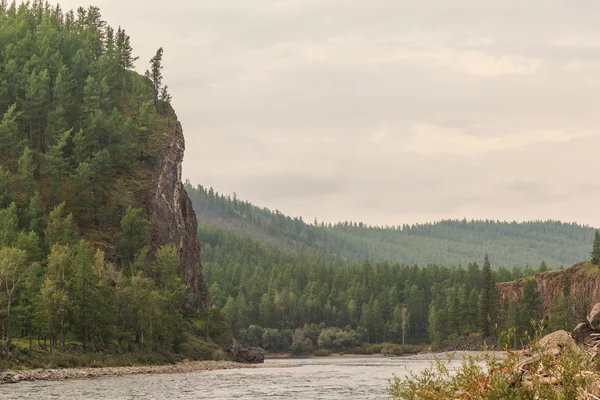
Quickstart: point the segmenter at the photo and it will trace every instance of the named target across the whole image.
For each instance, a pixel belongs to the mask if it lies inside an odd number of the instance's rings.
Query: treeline
[[[166,88],[162,83],[161,68],[162,49],[152,58],[147,78],[132,72],[134,60],[129,37],[122,28],[114,29],[104,22],[97,7],[65,12],[59,7],[40,1],[26,2],[19,5],[0,0],[0,354],[13,353],[15,337],[29,342],[29,350],[64,350],[73,344],[78,348],[100,350],[178,351],[185,339],[184,325],[196,323],[184,314],[185,288],[180,278],[177,251],[169,246],[156,250],[156,257],[148,257],[150,240],[149,203],[153,170],[173,117]]]
[[[257,207],[247,201],[242,201],[235,195],[225,195],[200,185],[193,187],[188,181],[186,188],[192,200],[200,222],[220,226],[283,246],[292,251],[303,251],[307,249],[320,250],[339,255],[350,261],[360,261],[368,259],[374,262],[387,261],[392,263],[426,265],[430,263],[441,265],[464,265],[481,257],[482,248],[494,255],[494,267],[503,266],[509,268],[526,265],[537,266],[543,259],[552,269],[570,265],[588,256],[593,230],[589,227],[555,221],[535,221],[522,223],[485,220],[447,220],[435,223],[378,227],[350,221],[334,224],[315,221],[308,223],[299,218],[292,218],[279,212]]]
[[[179,275],[179,262],[177,250],[171,246],[161,247],[154,262],[146,263],[146,242],[149,231],[148,221],[141,217],[140,209],[129,209],[121,222],[122,229],[118,236],[120,254],[131,261],[125,269],[118,269],[115,264],[105,261],[104,251],[95,248],[90,242],[79,238],[72,214],[66,215],[62,204],[46,218],[43,243],[35,232],[19,230],[17,210],[13,205],[0,213],[0,291],[3,307],[0,322],[0,338],[5,338],[5,342],[0,341],[0,355],[8,355],[14,333],[28,340],[31,353],[34,341],[37,348],[50,351],[64,350],[67,339],[81,343],[83,350],[102,351],[117,342],[121,351],[144,350],[162,349],[175,352],[183,341],[183,313],[186,289]],[[50,249],[48,255],[39,247]]]
[[[487,335],[496,334],[496,328],[492,322],[488,323],[489,315],[493,315],[496,303],[495,282],[510,281],[548,270],[544,262],[537,269],[501,268],[493,272],[486,256],[483,268],[476,262],[463,266],[447,267],[431,264],[423,267],[365,261],[360,263],[348,262],[325,253],[312,252],[292,252],[283,247],[215,226],[205,225],[199,229],[199,237],[203,246],[204,271],[214,305],[222,310],[235,335],[243,341],[281,351],[303,347],[316,349],[321,334],[334,339],[321,340],[328,348],[355,347],[361,343],[378,343],[385,342],[411,344],[429,342],[440,343],[452,336],[480,333]]]

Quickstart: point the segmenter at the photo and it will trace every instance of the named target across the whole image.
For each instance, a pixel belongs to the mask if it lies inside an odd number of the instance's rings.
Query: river
[[[0,400],[33,399],[39,400],[60,399],[128,400],[137,399],[208,399],[212,400],[247,399],[313,399],[318,400],[341,399],[387,399],[388,380],[394,375],[405,376],[409,370],[417,372],[431,366],[431,360],[397,359],[383,357],[373,358],[348,358],[276,359],[266,361],[275,364],[298,364],[300,367],[270,367],[266,368],[201,371],[189,373],[154,375],[134,375],[83,380],[25,382],[0,386]]]

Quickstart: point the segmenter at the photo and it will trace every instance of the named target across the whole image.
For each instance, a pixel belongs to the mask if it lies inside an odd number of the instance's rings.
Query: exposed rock
[[[197,219],[190,200],[182,183],[182,164],[185,148],[185,143],[182,128],[172,109],[172,132],[167,133],[168,141],[166,148],[162,152],[161,157],[153,178],[154,188],[151,202],[150,219],[152,229],[151,248],[150,257],[154,257],[158,248],[167,244],[177,247],[180,261],[182,278],[190,290],[190,298],[187,304],[198,310],[206,309],[210,303],[210,297],[203,277],[200,256],[200,246],[197,235]]]
[[[545,317],[549,316],[555,301],[564,293],[565,285],[568,286],[571,304],[574,310],[583,314],[588,312],[593,304],[600,302],[600,269],[589,261],[575,264],[571,267],[562,270],[550,271],[536,275],[535,278],[526,278],[511,282],[506,282],[497,284],[499,298],[501,303],[506,304],[513,299],[522,299],[525,285],[528,279],[536,279],[542,305],[542,310]]]
[[[597,303],[593,308],[590,313],[587,317],[587,319],[591,327],[596,331],[600,331],[600,303]]]
[[[564,330],[560,330],[549,334],[540,339],[539,344],[541,349],[547,354],[559,355],[563,348],[568,348],[575,351],[580,351],[580,350],[575,341],[568,332]]]
[[[591,334],[594,332],[591,328],[587,323],[579,323],[572,332],[571,335],[577,343],[583,343],[589,336]]]
[[[265,355],[264,349],[260,348],[252,347],[254,348],[244,348],[240,349],[237,353],[238,357],[242,359],[251,364],[255,364],[264,363]]]

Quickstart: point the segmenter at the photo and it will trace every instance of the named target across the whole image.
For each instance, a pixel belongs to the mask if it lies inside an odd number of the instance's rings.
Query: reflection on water
[[[89,380],[44,382],[26,382],[13,385],[0,386],[0,399],[34,399],[38,400],[55,399],[209,399],[267,399],[271,398],[290,399],[386,399],[388,380],[394,375],[405,376],[408,370],[417,372],[429,367],[432,361],[420,360],[408,360],[385,358],[319,358],[317,359],[267,360],[267,362],[279,364],[301,364],[296,368],[267,368],[207,371],[180,374],[158,375],[137,375]]]

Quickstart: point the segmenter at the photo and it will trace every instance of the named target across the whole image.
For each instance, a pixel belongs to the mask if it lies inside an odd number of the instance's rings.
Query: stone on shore
[[[251,347],[253,348],[243,348],[237,351],[237,355],[241,358],[247,362],[251,364],[255,364],[264,363],[265,353],[262,348]]]

